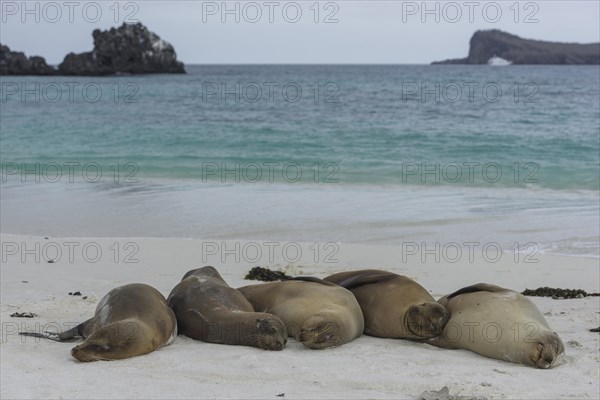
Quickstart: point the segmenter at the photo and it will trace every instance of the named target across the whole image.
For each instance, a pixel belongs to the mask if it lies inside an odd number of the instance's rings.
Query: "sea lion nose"
[[[445,310],[444,311],[440,317],[435,320],[435,327],[432,328],[432,331],[441,333],[448,322],[450,318],[450,314]]]
[[[443,327],[446,325],[450,318],[450,313],[446,310],[444,309],[441,316],[439,320],[439,324]]]

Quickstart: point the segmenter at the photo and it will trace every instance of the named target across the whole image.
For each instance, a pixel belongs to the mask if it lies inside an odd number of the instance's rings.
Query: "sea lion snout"
[[[287,342],[287,330],[284,323],[276,316],[272,316],[262,319],[257,319],[257,324],[259,332],[258,341],[258,347],[267,350],[273,350],[278,351],[283,350]]]
[[[419,338],[430,338],[438,336],[442,333],[445,326],[450,318],[450,314],[445,307],[437,303],[422,303],[424,304],[415,305],[410,307],[407,314],[408,321],[407,322],[409,331],[411,332]]]
[[[340,338],[338,334],[340,328],[336,322],[331,318],[326,318],[322,316],[316,315],[306,320],[301,327],[299,341],[303,343],[307,348],[319,349],[337,346],[340,342]]]
[[[564,354],[564,346],[557,334],[553,333],[554,334],[549,334],[540,340],[535,348],[532,361],[535,366],[542,369],[547,369],[555,366]]]
[[[89,362],[103,360],[107,361],[111,358],[107,358],[107,354],[111,351],[111,347],[106,344],[98,344],[85,342],[75,347],[71,350],[71,355],[77,360],[81,362]]]
[[[442,308],[438,311],[440,315],[437,319],[435,326],[437,335],[441,335],[441,332],[442,334],[444,328],[450,319],[450,315],[451,316],[449,312],[446,308],[442,306]]]

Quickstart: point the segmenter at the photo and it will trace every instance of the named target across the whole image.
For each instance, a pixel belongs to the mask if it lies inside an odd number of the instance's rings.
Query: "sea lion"
[[[80,338],[86,339],[71,350],[72,356],[79,361],[116,360],[146,354],[172,342],[176,336],[177,330],[176,318],[173,312],[168,306],[164,297],[159,291],[152,287],[144,284],[135,283],[118,287],[112,290],[101,299],[96,309],[94,317],[69,330],[59,333],[53,333],[21,332],[22,335],[46,338],[57,341],[70,341]]]
[[[231,287],[225,282],[216,269],[210,266],[192,270],[186,273],[179,284],[172,291],[167,300],[168,304],[174,311],[178,322],[179,332],[194,339],[212,343],[217,343],[252,346],[268,350],[283,350],[287,340],[287,332],[284,323],[275,315],[255,311],[251,303],[237,290]]]
[[[467,349],[487,357],[524,364],[545,369],[555,366],[564,353],[564,346],[558,335],[551,330],[542,314],[528,298],[514,291],[485,283],[479,283],[459,290],[438,300],[451,312],[451,317],[441,336],[427,342],[439,347],[458,349]]]
[[[351,292],[345,289],[316,278],[309,278],[305,280],[294,280],[278,282],[272,282],[242,287],[238,289],[252,304],[256,310],[267,312],[278,316],[285,324],[289,336],[300,342],[305,346],[312,349],[320,349],[338,346],[348,342],[360,336],[364,327],[364,320],[360,307]]]
[[[365,334],[378,337],[408,339],[417,340],[430,338],[440,335],[450,316],[447,310],[441,305],[420,285],[407,277],[390,272],[378,270],[361,270],[337,273],[323,279],[350,290],[356,298],[362,310],[365,320]]]

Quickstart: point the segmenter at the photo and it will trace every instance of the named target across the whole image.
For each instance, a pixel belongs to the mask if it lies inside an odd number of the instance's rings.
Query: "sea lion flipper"
[[[328,286],[340,286],[330,282],[329,282],[319,278],[308,276],[297,276],[299,277],[294,277],[289,280],[312,282],[313,282]]]
[[[50,332],[46,331],[42,332],[19,332],[20,335],[33,337],[47,339],[59,342],[67,342],[74,341],[78,339],[86,337],[87,335],[85,331],[86,329],[86,325],[92,320],[90,319],[72,328],[62,332]]]
[[[195,309],[191,308],[187,310],[187,313],[190,313],[195,316],[199,318],[205,323],[209,323],[210,321],[199,311]]]
[[[59,342],[61,341],[56,333],[42,332],[43,333],[38,332],[34,332],[22,331],[24,332],[19,332],[19,335],[31,337],[40,338],[51,340]]]
[[[429,339],[421,341],[421,342],[429,344],[433,346],[445,349],[455,350],[460,348],[455,344],[451,343],[444,338],[443,335],[441,335],[436,337]]]
[[[394,275],[389,273],[376,271],[377,272],[365,271],[365,273],[350,276],[335,283],[339,286],[341,286],[349,290],[362,286],[381,282],[385,280],[394,278]]]
[[[89,319],[84,322],[69,330],[57,334],[60,341],[69,341],[80,338],[85,338],[91,334],[88,328],[89,324],[93,319]]]
[[[468,293],[481,292],[481,291],[494,292],[506,291],[507,289],[502,288],[498,286],[493,285],[484,283],[480,283],[472,285],[460,289],[444,297],[448,300],[459,295]]]

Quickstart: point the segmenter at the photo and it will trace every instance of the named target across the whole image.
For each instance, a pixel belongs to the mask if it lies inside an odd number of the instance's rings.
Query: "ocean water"
[[[397,245],[404,243],[499,243],[503,248],[535,246],[536,251],[597,257],[600,253],[600,69],[596,66],[317,66],[187,66],[188,74],[108,77],[0,77],[1,232],[10,233],[67,236],[171,237],[374,243]]]

